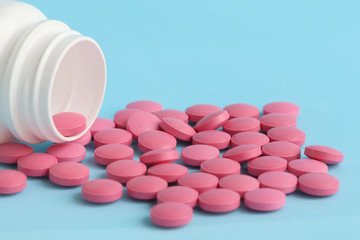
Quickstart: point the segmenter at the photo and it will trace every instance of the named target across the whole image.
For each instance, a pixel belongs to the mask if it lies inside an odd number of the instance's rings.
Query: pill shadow
[[[144,217],[142,220],[143,226],[146,227],[153,229],[155,229],[163,231],[177,231],[175,230],[186,228],[187,224],[183,226],[175,227],[163,227],[156,225],[153,223],[151,221],[150,217]]]
[[[293,196],[298,197],[304,199],[309,199],[313,201],[316,200],[321,200],[330,198],[334,195],[326,196],[315,196],[307,194],[303,192],[298,189],[293,193],[292,194]]]
[[[0,169],[8,169],[17,170],[17,164],[10,164],[0,163]]]
[[[99,207],[99,208],[102,207],[106,206],[111,205],[119,204],[119,200],[113,202],[105,203],[97,203],[88,201],[83,198],[81,192],[78,192],[74,194],[73,199],[75,203],[80,205],[82,206]]]
[[[64,186],[56,184],[51,181],[50,181],[48,177],[43,177],[38,179],[40,180],[40,181],[44,187],[52,189],[63,190],[69,190],[77,188],[81,188],[81,184],[80,186]]]

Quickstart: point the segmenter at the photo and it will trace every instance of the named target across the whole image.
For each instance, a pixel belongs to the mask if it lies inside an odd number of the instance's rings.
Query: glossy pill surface
[[[282,191],[274,189],[268,188],[260,188],[252,191],[247,192],[244,197],[244,200],[245,206],[253,210],[258,211],[274,211],[279,209],[285,206],[286,202],[286,196]]]
[[[152,165],[164,163],[170,163],[175,161],[179,159],[179,154],[176,150],[170,149],[157,149],[145,153],[140,156],[139,158],[141,162],[147,165]]]
[[[88,131],[86,133],[76,140],[69,142],[72,143],[78,143],[84,146],[90,143],[92,139],[91,133],[92,132]]]
[[[208,130],[214,130],[218,128],[228,121],[227,120],[230,118],[230,117],[227,111],[225,110],[221,110],[214,112],[207,115],[198,121],[194,127],[194,129],[198,132]]]
[[[221,131],[215,130],[208,130],[197,133],[193,136],[192,143],[195,144],[202,144],[209,145],[215,147],[220,150],[223,149],[227,148],[230,144],[230,142],[231,136],[227,133]]]
[[[59,143],[57,144],[52,145],[47,149],[47,153],[57,158],[59,163],[60,162],[79,162],[83,160],[85,158],[86,154],[86,150],[84,146],[78,143]]]
[[[295,127],[286,127],[282,126],[284,127],[277,127],[270,129],[267,133],[267,134],[271,141],[285,141],[290,142],[296,144],[300,146],[304,145],[305,143],[306,134],[301,130]]]
[[[126,125],[126,130],[127,130],[132,133],[134,139],[137,140],[138,136],[143,133],[148,131],[155,130],[159,130],[161,121],[158,117],[153,114],[147,112],[141,111],[140,111],[133,114],[129,117],[127,122]]]
[[[187,224],[192,221],[193,213],[193,209],[189,206],[187,204],[175,202],[168,202],[164,203],[161,203],[152,207],[150,213],[151,217],[151,221],[155,224],[162,227],[179,227]]]
[[[157,193],[157,203],[170,202],[177,202],[184,203],[190,206],[191,207],[195,207],[197,204],[199,195],[197,191],[191,188],[183,186],[171,186]]]
[[[124,129],[111,128],[109,129],[101,130],[94,135],[94,145],[97,147],[104,145],[111,144],[121,144],[128,145],[128,146],[132,144],[132,134]]]
[[[80,163],[74,162],[61,162],[54,165],[49,168],[49,179],[54,183],[63,186],[76,186],[81,185],[87,182],[89,178],[90,171],[88,167],[85,165]]]
[[[186,123],[188,123],[189,117],[187,114],[181,111],[173,109],[164,109],[166,110],[162,110],[152,113],[155,115],[161,120],[162,120],[165,118],[173,118],[177,119]]]
[[[271,142],[267,144],[265,144],[262,148],[263,155],[268,156],[276,156],[281,157],[289,161],[295,159],[299,159],[301,154],[301,147],[293,143],[282,141],[277,141],[275,142]]]
[[[212,189],[204,192],[199,195],[199,206],[202,210],[215,213],[221,213],[233,211],[240,207],[240,201],[241,197],[240,196],[237,192],[227,189],[223,189],[217,188],[219,189]]]
[[[299,107],[295,104],[290,102],[278,101],[280,102],[274,102],[264,105],[263,109],[263,113],[264,115],[273,113],[277,113],[288,114],[293,116],[296,117],[298,116],[300,111]]]
[[[81,114],[73,112],[63,112],[61,113],[55,114],[53,117],[53,121],[55,126],[59,132],[61,134],[66,137],[74,136],[78,134],[79,134],[86,129],[86,117]]]
[[[140,176],[145,175],[147,169],[145,164],[135,160],[130,160],[124,159],[126,160],[120,160],[113,162],[108,165],[106,169],[107,174],[107,178],[115,180],[121,183],[126,183],[131,179]]]
[[[117,112],[114,116],[114,120],[116,128],[120,128],[124,129],[126,128],[126,124],[128,120],[128,119],[132,114],[136,112],[140,111],[142,110],[134,109],[125,109]]]
[[[327,173],[328,169],[328,166],[324,163],[320,161],[311,159],[295,159],[297,160],[293,160],[288,163],[288,171],[298,177],[299,177],[304,174],[314,172],[318,172]]]
[[[242,132],[240,133],[234,134],[231,138],[231,146],[234,147],[241,145],[251,144],[255,144],[261,146],[262,146],[270,142],[270,140],[268,136],[262,133],[256,132]]]
[[[165,131],[178,139],[185,141],[191,141],[193,136],[196,134],[196,131],[189,125],[183,121],[178,119],[172,118],[163,118],[161,124],[160,122],[160,127]]]
[[[171,135],[165,132],[156,130],[151,130],[153,131],[148,131],[143,133],[139,135],[138,140],[138,147],[142,152],[146,152],[159,149],[175,149],[176,147],[177,142],[174,136]]]
[[[268,114],[261,117],[260,116],[259,122],[260,120],[261,129],[265,132],[269,131],[272,128],[283,126],[297,127],[297,122],[295,117],[291,115],[280,113],[271,113],[273,114]]]
[[[158,164],[149,168],[148,171],[148,175],[151,175],[160,177],[167,181],[168,183],[172,183],[177,182],[178,178],[179,178],[187,174],[188,174],[188,169],[185,167],[179,164],[173,163],[164,163],[162,164]]]
[[[184,186],[192,188],[196,190],[200,193],[211,189],[217,188],[218,184],[219,181],[217,177],[211,174],[200,172],[195,172],[186,175],[178,179],[178,183],[180,186]]]
[[[217,111],[221,110],[221,108],[217,106],[210,104],[199,104],[188,107],[185,111],[187,115],[188,113],[189,119],[189,120],[193,122],[197,122],[205,116]]]
[[[114,180],[108,179],[97,179],[90,181],[83,184],[81,189],[82,191],[82,196],[85,200],[96,203],[106,203],[113,202],[121,198],[123,194],[123,186],[118,182]]]
[[[255,144],[249,144],[245,145],[241,145],[230,149],[225,152],[222,156],[224,158],[228,158],[236,161],[240,163],[242,163],[253,159],[261,155],[262,153],[260,146],[259,146]]]
[[[129,159],[133,159],[134,155],[134,149],[126,145],[120,144],[107,144],[109,145],[104,145],[99,147],[95,149],[94,154],[94,158],[96,162],[103,165],[107,165],[113,162],[118,160]]]
[[[265,172],[274,171],[280,171],[285,172],[287,168],[288,163],[286,159],[280,157],[272,156],[264,156],[253,159],[249,162],[248,163],[248,173],[254,176],[258,176],[261,174]]]
[[[164,189],[165,189],[169,186],[168,185],[167,181],[159,177],[146,175],[147,176],[141,176],[133,178],[127,182],[126,186],[128,195],[133,198],[143,200],[148,200],[156,198],[157,193]]]
[[[35,177],[47,176],[49,173],[49,168],[54,165],[58,163],[58,162],[57,158],[51,155],[43,153],[32,153],[32,154],[24,156],[18,159],[18,170],[22,172],[26,175],[28,176]]]
[[[255,178],[248,175],[230,175],[224,177],[220,179],[219,183],[219,187],[232,190],[236,192],[242,197],[244,197],[245,193],[259,188],[261,186],[260,185],[259,181]]]
[[[27,184],[27,178],[25,174],[19,171],[8,169],[1,169],[0,172],[0,194],[12,194],[17,193],[25,189]]]
[[[220,156],[220,152],[217,148],[212,146],[199,144],[194,144],[196,145],[191,145],[186,147],[182,149],[181,154],[181,158],[183,162],[189,165],[194,166],[200,166],[203,161],[211,159],[217,158]]]
[[[258,119],[259,118],[260,110],[256,107],[252,105],[243,103],[237,103],[229,105],[225,107],[224,106],[224,110],[228,111],[229,114],[231,118],[244,117],[250,117]]]
[[[92,137],[98,132],[102,130],[111,128],[115,128],[115,122],[110,119],[104,118],[96,118],[96,119],[90,128],[91,135]]]
[[[260,182],[260,186],[263,188],[271,188],[279,190],[287,194],[294,192],[297,188],[298,180],[296,176],[290,173],[286,172],[281,172],[273,171],[271,172],[266,172],[259,175],[258,180]]]
[[[19,158],[33,153],[33,149],[32,147],[25,144],[19,143],[8,143],[0,145],[0,162],[2,163],[11,164],[15,164]]]
[[[312,159],[318,160],[328,164],[335,164],[340,163],[343,161],[344,155],[339,151],[333,148],[327,146],[319,145],[312,145],[306,147],[304,153],[306,156]]]
[[[339,184],[339,180],[335,177],[326,173],[306,173],[308,174],[301,175],[299,178],[299,188],[301,191],[310,195],[319,196],[329,196],[334,194],[338,192],[340,183]]]
[[[200,168],[202,172],[204,172],[209,173],[218,177],[219,179],[226,176],[236,174],[240,174],[241,167],[239,163],[233,160],[225,158],[216,158],[214,159],[207,160],[203,162],[202,161]]]
[[[223,126],[223,130],[231,135],[242,132],[259,132],[260,130],[260,121],[257,119],[250,117],[237,117],[239,118],[235,118],[231,119],[224,124]]]

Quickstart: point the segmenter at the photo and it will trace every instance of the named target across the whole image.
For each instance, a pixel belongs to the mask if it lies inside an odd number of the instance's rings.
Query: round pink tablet
[[[226,176],[236,174],[240,174],[240,171],[241,167],[239,163],[233,160],[225,158],[217,158],[208,160],[202,162],[200,167],[202,172],[204,172],[212,174],[218,177],[219,179]]]
[[[271,102],[273,103],[269,103],[263,106],[263,113],[264,115],[274,113],[282,113],[291,115],[295,117],[297,117],[299,114],[299,108],[296,104],[288,102]]]
[[[127,130],[132,133],[134,139],[137,140],[138,136],[143,133],[147,131],[155,130],[159,130],[161,121],[158,117],[151,113],[141,111],[134,113],[129,117],[127,122],[126,125],[126,130]]]
[[[126,145],[120,144],[107,144],[109,145],[104,145],[95,149],[94,153],[94,157],[96,162],[103,165],[107,165],[115,161],[120,160],[129,159],[133,159],[134,155],[134,149]]]
[[[126,124],[128,120],[128,119],[133,113],[141,111],[142,110],[134,109],[125,109],[117,112],[114,116],[114,120],[116,128],[120,128],[124,129],[126,128]]]
[[[217,106],[210,104],[199,104],[195,105],[188,107],[185,111],[189,117],[189,120],[193,122],[197,122],[204,117],[214,112],[221,110],[221,108]]]
[[[240,163],[242,163],[253,159],[261,155],[262,154],[261,147],[255,144],[248,144],[246,145],[241,145],[230,149],[225,152],[222,156],[224,158],[228,158],[236,161]]]
[[[50,167],[49,172],[49,178],[53,183],[64,186],[76,186],[81,185],[87,182],[89,178],[89,175],[90,171],[88,167],[83,164],[75,162],[61,162]]]
[[[258,176],[261,174],[265,172],[276,171],[280,171],[285,172],[287,168],[287,164],[288,164],[287,160],[283,158],[274,156],[264,156],[253,159],[249,162],[247,166],[248,168],[248,173],[254,176]]]
[[[258,180],[256,178],[246,175],[232,175],[221,178],[219,182],[219,187],[232,190],[238,193],[242,197],[244,197],[245,193],[259,188],[260,184]]]
[[[189,206],[187,204],[175,202],[166,202],[168,203],[163,203],[156,205],[152,207],[150,213],[151,217],[151,221],[155,224],[162,227],[179,227],[187,224],[192,221],[193,213],[193,209]]]
[[[1,145],[0,146],[0,162],[2,163],[11,164],[15,164],[19,158],[33,153],[33,148],[30,146],[20,143],[6,143]]]
[[[240,133],[234,134],[231,138],[231,146],[234,147],[242,145],[251,144],[255,144],[261,146],[265,145],[266,144],[270,141],[268,136],[262,133],[256,132],[242,132]]]
[[[171,163],[165,163],[161,164],[158,164],[153,166],[148,169],[148,175],[151,175],[160,177],[164,179],[169,183],[177,182],[178,178],[179,178],[187,174],[188,174],[188,169],[185,167],[179,164]]]
[[[216,148],[212,146],[206,145],[197,144],[195,145],[191,145],[186,147],[182,149],[181,154],[181,158],[183,162],[189,165],[194,166],[200,166],[203,161],[211,159],[218,158],[220,155],[220,151]]]
[[[48,147],[47,152],[49,154],[57,158],[59,163],[60,162],[78,162],[83,161],[86,155],[86,148],[82,145],[78,143],[58,143],[60,144],[55,144]]]
[[[220,110],[215,112],[214,112],[207,115],[198,121],[194,127],[194,129],[198,132],[208,130],[214,130],[218,128],[228,121],[228,120],[230,117],[227,111],[225,110]]]
[[[160,120],[163,120],[165,118],[173,118],[177,119],[186,123],[188,123],[189,117],[187,114],[181,111],[172,109],[168,109],[164,110],[161,110],[157,112],[152,113],[157,116]]]
[[[297,125],[296,117],[295,117],[291,115],[280,113],[271,113],[273,114],[268,114],[261,117],[260,116],[259,122],[260,120],[261,129],[265,132],[269,131],[272,128],[283,126],[296,127]]]
[[[193,136],[192,143],[195,144],[203,144],[212,146],[217,148],[218,149],[224,149],[228,147],[230,143],[231,136],[227,133],[221,131],[215,130],[207,130],[198,133]]]
[[[305,147],[305,151],[304,154],[308,157],[317,160],[321,161],[328,164],[335,164],[339,163],[343,161],[344,155],[339,151],[333,148],[321,145],[313,145]]]
[[[158,150],[153,150],[145,153],[139,157],[140,161],[145,164],[148,165],[152,165],[164,163],[170,163],[175,161],[179,159],[179,154],[176,150],[170,149],[156,149]]]
[[[221,213],[233,211],[240,207],[240,202],[241,198],[239,194],[237,192],[227,189],[211,189],[200,194],[199,197],[199,206],[202,210],[215,213]]]
[[[290,173],[286,172],[279,172],[274,171],[270,172],[266,172],[259,175],[258,180],[260,183],[261,188],[271,188],[279,190],[287,194],[294,192],[297,189],[298,179],[296,176]]]
[[[231,119],[224,124],[223,126],[223,130],[231,135],[242,132],[259,132],[260,130],[260,121],[257,119],[250,117],[237,117],[239,118],[235,118]]]
[[[260,211],[272,211],[277,210],[285,206],[286,202],[286,196],[282,191],[274,189],[268,188],[260,188],[248,192],[245,194],[244,199],[245,206],[253,210]]]
[[[192,140],[192,136],[196,134],[196,132],[191,126],[184,122],[178,119],[172,118],[163,118],[162,122],[160,123],[160,127],[165,131],[175,137],[181,140],[186,141],[190,141]]]
[[[299,177],[299,188],[301,191],[310,195],[319,196],[327,196],[332,195],[338,192],[340,183],[338,179],[333,176],[326,173],[308,173]]]
[[[114,180],[108,179],[97,179],[84,183],[81,188],[82,192],[82,196],[85,200],[96,203],[106,203],[113,202],[121,198],[123,194],[123,186],[118,182]]]
[[[145,175],[147,176],[142,176],[136,177],[128,181],[126,185],[127,189],[127,192],[129,196],[136,199],[147,200],[156,198],[157,193],[164,189],[166,189],[168,185],[166,180],[156,176],[151,176]]]
[[[132,134],[129,132],[123,129],[112,128],[110,129],[101,130],[94,135],[94,145],[97,147],[104,145],[111,144],[121,144],[128,145],[128,146],[132,144]]]
[[[189,174],[188,174],[178,179],[178,184],[181,186],[185,186],[194,189],[200,193],[211,189],[217,188],[218,182],[219,181],[217,177],[211,174],[200,172],[194,172]]]
[[[151,130],[153,131],[148,131],[143,133],[139,135],[138,140],[138,147],[142,152],[146,152],[158,149],[176,149],[176,146],[177,142],[174,136],[171,135],[165,132],[156,130]]]
[[[111,128],[115,128],[115,122],[113,120],[105,118],[96,118],[96,119],[90,128],[91,135],[92,137],[98,132],[102,130]]]
[[[81,114],[73,112],[64,112],[56,114],[53,117],[53,121],[55,126],[59,132],[61,134],[66,137],[73,136],[74,136],[80,133],[84,130],[86,129],[86,117]]]
[[[304,174],[309,173],[316,172],[327,173],[328,169],[328,166],[324,163],[317,160],[309,159],[295,159],[297,160],[293,160],[288,163],[288,171],[298,177],[299,177]]]
[[[119,160],[109,164],[106,169],[108,178],[111,179],[115,180],[121,183],[126,183],[131,179],[140,176],[145,175],[147,169],[145,164],[135,160]]]
[[[195,207],[197,203],[199,195],[197,191],[191,188],[183,186],[171,186],[158,192],[157,197],[157,203],[170,202],[177,202],[184,203],[190,206],[191,207]]]
[[[25,189],[27,184],[27,178],[25,174],[19,171],[8,169],[3,169],[1,170],[0,171],[0,194],[12,194],[17,193]]]
[[[42,153],[32,153],[32,154],[24,156],[18,159],[18,170],[22,172],[28,176],[35,177],[45,176],[49,174],[49,168],[54,165],[58,163],[58,159],[53,156],[48,154]]]
[[[224,110],[227,110],[231,118],[244,117],[250,117],[258,119],[259,118],[260,110],[256,107],[252,105],[241,103],[236,103],[234,104],[229,105],[225,107],[224,106]]]
[[[162,110],[162,106],[160,103],[152,101],[144,100],[140,100],[142,101],[137,101],[127,104],[126,109],[136,109],[141,110],[143,111],[153,113]]]
[[[86,133],[76,140],[69,142],[72,143],[78,143],[84,146],[90,143],[92,138],[91,133],[92,132],[88,131]]]
[[[277,127],[270,129],[267,133],[267,134],[271,141],[285,141],[293,143],[298,145],[301,146],[305,144],[305,139],[306,137],[305,132],[295,127]]]
[[[275,142],[271,142],[267,144],[265,144],[262,148],[263,155],[268,156],[274,156],[281,157],[289,161],[295,159],[299,159],[301,154],[301,148],[297,145],[293,143],[282,141],[277,141]]]

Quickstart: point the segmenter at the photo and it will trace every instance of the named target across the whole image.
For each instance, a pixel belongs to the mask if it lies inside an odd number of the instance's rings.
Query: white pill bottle
[[[63,22],[47,19],[41,11],[34,7],[25,3],[6,0],[0,0],[0,144],[12,141],[15,139],[33,144],[47,141],[58,142],[71,141],[77,139],[87,131],[98,115],[104,96],[106,81],[106,66],[103,54],[97,43],[92,39],[72,30]],[[70,137],[65,137],[58,132],[52,119],[53,115],[62,112],[75,112],[83,114],[87,120],[87,129],[78,135]]]

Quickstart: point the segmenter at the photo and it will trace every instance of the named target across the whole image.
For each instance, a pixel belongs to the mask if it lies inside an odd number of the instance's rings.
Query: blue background
[[[329,172],[341,181],[340,192],[332,197],[314,198],[297,192],[287,196],[287,205],[281,210],[270,213],[259,213],[248,210],[242,205],[239,210],[225,214],[209,214],[196,209],[193,220],[188,226],[175,229],[164,229],[153,226],[149,220],[149,211],[154,202],[135,201],[126,196],[114,203],[102,205],[91,204],[81,200],[80,187],[66,188],[55,186],[46,178],[29,178],[27,190],[11,196],[0,196],[0,239],[124,239],[148,238],[153,239],[218,239],[222,237],[238,239],[318,238],[337,239],[360,239],[360,234],[359,139],[360,39],[360,1],[323,1],[313,0],[291,1],[129,1],[62,1],[28,0],[50,18],[63,21],[76,30],[95,39],[103,49],[107,61],[108,73],[107,90],[100,116],[112,118],[116,111],[124,108],[126,104],[132,101],[145,99],[159,101],[164,107],[182,110],[191,105],[199,103],[212,103],[222,107],[232,103],[241,102],[252,104],[260,108],[268,102],[281,100],[294,102],[300,106],[301,114],[298,118],[298,127],[307,133],[306,145],[321,144],[335,147],[345,154],[344,162],[336,166],[329,166]],[[87,158],[82,162],[91,168],[91,179],[105,176],[105,168],[94,163],[92,151],[94,147],[87,146]],[[49,143],[35,147],[37,151],[45,150]]]

